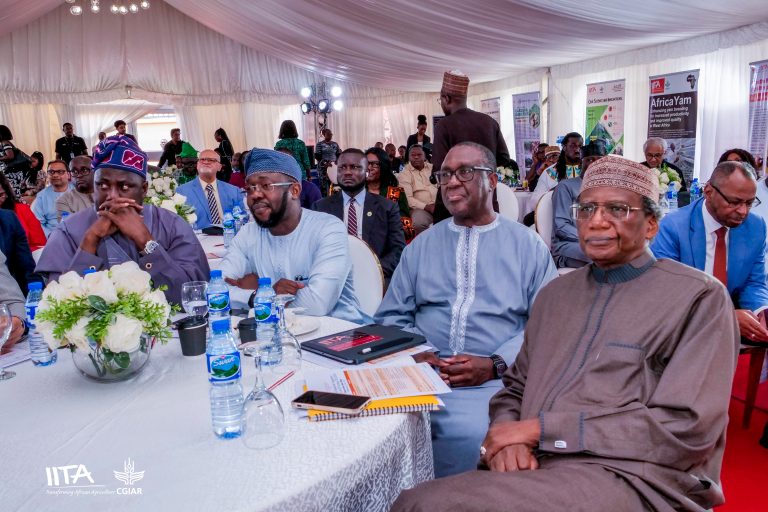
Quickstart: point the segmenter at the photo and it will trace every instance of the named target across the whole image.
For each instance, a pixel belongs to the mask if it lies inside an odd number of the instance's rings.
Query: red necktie
[[[717,237],[715,250],[713,270],[713,276],[727,286],[727,255],[725,238],[727,231],[727,227],[721,227],[715,231]]]
[[[357,222],[355,203],[356,204],[354,197],[349,201],[348,210],[348,234],[358,237]]]

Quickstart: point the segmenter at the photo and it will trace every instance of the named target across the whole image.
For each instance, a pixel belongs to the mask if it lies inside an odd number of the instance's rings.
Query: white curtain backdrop
[[[114,131],[114,122],[119,119],[125,120],[128,125],[133,125],[128,131],[135,134],[136,130],[134,122],[149,113],[157,109],[158,105],[137,100],[131,101],[125,100],[125,102],[90,105],[56,105],[55,110],[58,117],[58,125],[62,126],[65,121],[72,123],[76,134],[84,138],[90,153],[92,146],[98,142],[98,134],[102,131],[107,132]]]

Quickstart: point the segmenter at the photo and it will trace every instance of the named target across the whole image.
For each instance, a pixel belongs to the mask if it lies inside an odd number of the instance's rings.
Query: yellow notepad
[[[434,411],[439,409],[440,403],[436,396],[416,396],[373,400],[357,415],[351,415],[334,412],[315,410],[308,410],[309,421],[320,421],[352,418],[374,416],[407,412],[428,411]]]

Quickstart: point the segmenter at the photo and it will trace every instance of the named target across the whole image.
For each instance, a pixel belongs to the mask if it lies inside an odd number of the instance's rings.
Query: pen
[[[412,340],[412,337],[404,337],[402,338],[398,338],[389,342],[379,345],[373,348],[371,347],[365,348],[359,351],[358,354],[367,354],[373,352],[377,352],[391,348],[401,344]]]

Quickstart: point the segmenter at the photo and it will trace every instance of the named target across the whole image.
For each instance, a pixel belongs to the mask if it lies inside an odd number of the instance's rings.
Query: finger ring
[[[480,453],[481,457],[484,457],[486,455],[487,451],[486,447],[481,445],[480,449]]]

